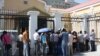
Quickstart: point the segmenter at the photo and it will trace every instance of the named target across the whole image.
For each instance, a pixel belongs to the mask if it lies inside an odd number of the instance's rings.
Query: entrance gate
[[[79,31],[84,29],[83,25],[84,26],[83,20],[84,21],[85,18],[74,18],[66,17],[62,17],[61,22],[62,20],[62,27],[63,25],[66,29],[79,32]],[[96,16],[92,17],[92,15],[90,18],[90,16],[85,19],[87,19],[88,31],[86,32],[90,31],[88,32],[91,33],[91,30],[94,29],[96,34],[96,38],[95,39],[97,43],[100,43],[100,29],[99,31],[100,25],[100,16]],[[69,28],[70,25],[71,28]],[[83,32],[84,32],[84,31],[83,30]]]
[[[47,27],[48,28],[55,30],[53,29],[55,29],[54,24],[54,20],[52,19],[48,19],[52,17],[40,16],[38,18],[38,29]]]
[[[67,31],[74,30],[77,31],[80,30],[81,28],[80,28],[82,23],[83,18],[71,18],[71,17],[61,17],[61,23],[63,28],[63,27],[67,29]],[[79,27],[77,28],[77,27]],[[77,30],[77,29],[79,29]]]

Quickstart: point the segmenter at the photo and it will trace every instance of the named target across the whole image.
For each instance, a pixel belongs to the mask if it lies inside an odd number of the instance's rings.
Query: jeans
[[[23,50],[23,56],[28,56],[28,43],[24,43]]]
[[[62,50],[63,56],[68,56],[68,48],[66,47],[68,47],[66,43],[64,43],[66,44],[62,43]]]
[[[89,44],[89,40],[86,39],[85,42],[85,50],[88,51],[90,49]]]
[[[6,44],[5,47],[5,53],[7,53],[3,55],[7,56],[11,56],[10,55],[11,50],[10,52],[11,49],[11,44]]]
[[[96,51],[95,41],[91,41],[91,51]]]
[[[17,42],[17,46],[19,49],[18,53],[19,51],[19,56],[23,56],[23,42],[19,41]]]
[[[13,41],[12,44],[12,55],[15,55],[16,53],[16,49],[17,51],[16,46],[17,43]]]
[[[43,43],[43,56],[46,56],[46,51],[45,53],[46,49],[46,45],[47,44]]]
[[[79,45],[79,51],[82,52],[83,52],[85,48],[84,47],[84,42],[80,42]]]
[[[38,54],[40,51],[40,44],[36,39],[35,42],[35,55],[38,56]]]

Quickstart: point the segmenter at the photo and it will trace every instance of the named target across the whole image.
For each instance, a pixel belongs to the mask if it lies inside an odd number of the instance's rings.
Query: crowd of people
[[[92,51],[96,51],[95,38],[95,34],[94,29],[92,29],[90,34],[87,33],[87,31],[81,32],[83,31],[81,31],[77,33],[76,31],[70,32],[72,31],[67,31],[64,29],[60,30],[59,30],[55,32],[54,31],[48,32],[43,32],[41,35],[40,33],[36,31],[33,36],[33,38],[35,41],[35,51],[37,56],[38,54],[41,50],[41,47],[43,47],[43,54],[44,56],[48,55],[61,56],[72,56],[74,52],[75,54],[77,52]],[[50,48],[49,49],[49,50],[48,53],[45,53],[45,50],[48,50],[46,47]],[[39,48],[36,48],[37,47]]]
[[[37,29],[35,33],[34,33],[32,38],[31,39],[30,41],[28,34],[29,35],[27,30],[25,30],[18,35],[18,39],[14,38],[14,36],[10,34],[6,31],[3,32],[0,38],[0,46],[2,46],[2,56],[10,56],[9,51],[10,50],[12,50],[12,55],[14,56],[15,52],[16,53],[15,51],[15,47],[18,48],[19,52],[18,50],[19,55],[17,56],[35,56],[33,55],[39,56],[43,55],[44,56],[52,55],[53,56],[73,56],[73,54],[77,52],[92,51],[96,51],[95,42],[95,33],[93,29],[92,29],[90,34],[87,33],[87,31],[84,31],[84,33],[81,31],[77,33],[76,31],[66,31],[66,29],[62,29],[57,31],[56,32],[52,30],[53,31],[43,32],[38,32]]]

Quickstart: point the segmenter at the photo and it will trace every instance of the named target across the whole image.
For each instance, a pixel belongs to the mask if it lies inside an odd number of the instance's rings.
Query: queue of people
[[[76,31],[71,32],[70,30],[69,32],[64,29],[60,30],[56,31],[58,32],[54,32],[54,31],[45,33],[46,34],[42,33],[42,34],[46,36],[43,38],[41,34],[37,32],[38,34],[38,36],[39,42],[37,43],[39,48],[36,50],[39,50],[35,52],[42,51],[38,49],[41,49],[41,46],[43,46],[43,53],[44,55],[44,50],[46,50],[46,46],[50,47],[49,48],[49,52],[46,54],[57,56],[71,56],[74,54],[72,53],[78,52],[91,51],[95,51],[96,50],[95,41],[95,33],[93,29],[90,34],[90,35],[86,32],[88,31],[84,31],[84,32],[83,34],[81,30],[78,34]],[[44,42],[46,44],[43,44],[43,42],[40,41],[42,41],[45,40]],[[48,33],[50,34],[48,35],[47,33]],[[49,36],[49,38],[47,37]],[[47,40],[48,39],[50,40]]]
[[[96,51],[95,42],[95,33],[93,29],[92,30],[90,34],[87,33],[87,31],[84,31],[84,34],[81,30],[78,34],[76,31],[71,32],[73,31],[66,31],[66,29],[62,29],[55,32],[53,30],[48,32],[38,32],[38,30],[36,30],[36,31],[33,35],[32,39],[30,40],[28,36],[28,32],[26,29],[22,32],[21,31],[19,35],[18,36],[18,40],[16,40],[16,37],[14,41],[14,36],[13,36],[6,31],[3,32],[0,38],[0,43],[2,43],[2,50],[4,50],[2,56],[6,56],[10,56],[9,51],[12,50],[12,56],[14,56],[15,52],[15,51],[14,47],[18,48],[19,52],[18,50],[19,55],[17,56],[35,56],[33,55],[38,56],[42,55],[45,56],[51,55],[54,56],[73,56],[73,54],[77,52],[92,51]],[[30,42],[31,44],[33,46],[30,46]],[[6,52],[6,55],[5,54]]]
[[[15,36],[14,35],[12,32],[3,31],[0,37],[0,56],[15,56],[15,55],[20,56],[31,56],[29,55],[29,51],[30,47],[29,49],[29,43],[28,32],[29,31],[25,30],[18,36],[16,33],[17,37]],[[19,53],[19,55],[18,55],[17,50]],[[18,50],[19,50],[20,51],[18,51]]]
[[[68,48],[68,45],[67,47],[68,43],[68,32],[64,29],[61,31],[53,32],[55,31],[48,32],[44,32],[40,33],[36,32],[33,34],[33,37],[35,41],[35,52],[36,56],[40,56],[38,54],[38,52],[42,52],[42,55],[45,56],[50,55],[59,56],[63,56],[61,55],[66,56],[68,55],[68,50],[67,52]],[[37,47],[36,48],[36,46],[37,46]],[[39,48],[38,49],[38,47],[39,47]],[[42,50],[41,51],[41,49],[42,49]]]
[[[74,31],[72,34],[73,36],[73,40],[74,38],[73,43],[73,50],[74,52],[78,52],[91,51],[96,51],[95,38],[95,33],[93,29],[92,28],[90,35],[86,32],[88,31],[84,31],[84,32],[83,34],[81,30],[77,35],[77,32]]]

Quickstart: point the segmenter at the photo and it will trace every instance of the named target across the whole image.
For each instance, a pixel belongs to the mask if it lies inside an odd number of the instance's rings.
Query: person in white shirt
[[[95,33],[93,29],[92,28],[92,32],[90,34],[90,41],[95,41]]]
[[[84,42],[84,34],[83,36],[82,32],[81,30],[78,36],[79,38],[79,42],[82,43]]]
[[[37,33],[37,29],[36,31],[33,35],[33,37],[35,46],[34,50],[35,48],[35,55],[38,55],[38,53],[40,49],[39,50],[40,42],[40,37],[38,31]]]
[[[85,46],[85,50],[88,51],[89,49],[89,36],[87,32],[88,31],[84,31],[84,36]]]
[[[39,36],[38,32],[35,32],[33,35],[34,40],[37,41],[38,41],[40,37]]]
[[[90,39],[91,47],[91,51],[95,51],[96,50],[95,43],[95,33],[93,28],[90,35]]]
[[[73,36],[70,30],[69,32],[69,36],[68,34],[69,38],[68,42],[70,43],[68,43],[69,49],[69,56],[72,56],[73,54]]]
[[[81,48],[79,48],[81,52],[84,51],[84,34],[83,36],[82,32],[81,30],[78,36],[79,40],[79,47]]]
[[[54,48],[55,50],[54,51],[56,55],[55,56],[59,55],[58,54],[58,46],[59,36],[59,32],[58,31],[54,33],[54,39],[53,37],[54,41]]]
[[[18,36],[17,46],[19,49],[19,56],[22,56],[23,54],[23,44],[22,40],[23,36],[21,31],[20,34]]]
[[[16,53],[17,49],[16,44],[17,46],[17,42],[16,42],[18,39],[16,37],[13,33],[12,31],[10,34],[12,41],[12,56],[14,56]]]
[[[19,41],[23,41],[22,40],[23,35],[21,34],[20,33],[18,37]]]

